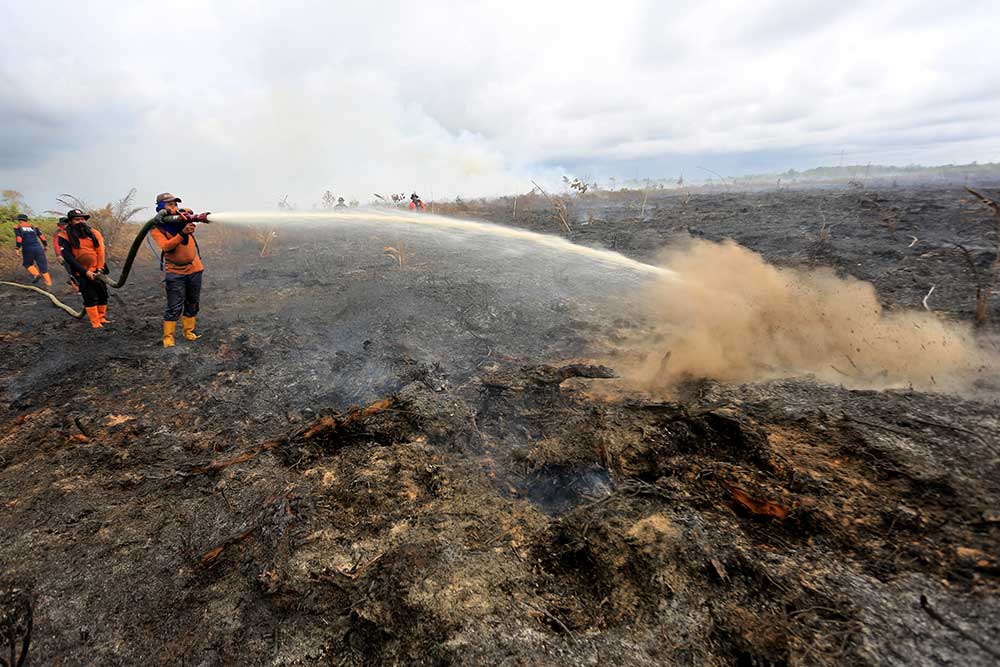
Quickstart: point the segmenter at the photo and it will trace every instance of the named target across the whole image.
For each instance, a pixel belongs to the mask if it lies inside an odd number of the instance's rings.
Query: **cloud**
[[[86,7],[43,0],[4,4],[0,21],[15,38],[0,44],[0,184],[24,190],[36,207],[47,208],[57,192],[73,191],[99,202],[137,186],[145,199],[163,189],[183,190],[210,208],[271,205],[284,194],[308,207],[326,188],[367,201],[372,192],[417,189],[427,197],[525,191],[530,177],[554,180],[565,170],[590,169],[594,176],[664,176],[654,169],[686,170],[711,159],[714,169],[767,170],[784,157],[799,167],[848,151],[878,162],[1000,160],[998,43],[992,33],[1000,12],[993,2],[970,2],[944,11],[935,3],[915,2],[878,6],[862,3],[719,2],[526,2],[324,3],[310,0],[238,2],[87,3]]]

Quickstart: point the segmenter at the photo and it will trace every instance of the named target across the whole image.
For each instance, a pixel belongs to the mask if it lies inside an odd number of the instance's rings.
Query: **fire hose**
[[[134,239],[117,280],[113,280],[110,276],[103,274],[97,274],[97,279],[116,289],[123,287],[128,277],[143,240],[158,220],[154,218],[143,225]],[[82,319],[85,313],[83,309],[76,311],[70,306],[64,303],[51,293],[35,286],[12,282],[0,281],[0,285],[30,290],[38,293],[46,297],[57,307],[63,310],[76,319]]]

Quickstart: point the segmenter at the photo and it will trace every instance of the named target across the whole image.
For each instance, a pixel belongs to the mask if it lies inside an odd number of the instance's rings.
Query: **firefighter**
[[[183,338],[193,341],[201,337],[195,332],[196,318],[199,311],[203,272],[204,268],[194,235],[196,222],[208,222],[208,213],[195,214],[189,209],[182,209],[178,207],[182,200],[169,193],[162,193],[156,197],[156,224],[150,233],[161,249],[161,269],[165,271],[165,288],[167,301],[163,319],[163,347],[174,347],[177,319],[181,318]]]
[[[426,206],[424,203],[416,193],[412,193],[410,197],[410,201],[408,207],[409,211],[420,212],[426,212]]]
[[[106,246],[101,233],[87,224],[90,216],[79,209],[73,209],[66,213],[67,225],[58,234],[61,255],[72,276],[76,280],[92,328],[99,328],[111,323],[107,318],[108,290],[106,284],[99,280],[98,275],[109,273],[106,264]]]
[[[40,278],[44,280],[45,286],[51,286],[52,282],[48,269],[46,253],[48,243],[45,236],[38,227],[30,224],[28,216],[20,213],[16,218],[16,223],[14,230],[16,252],[21,256],[23,266],[33,278],[32,282],[37,283]]]
[[[69,277],[67,283],[74,292],[79,292],[79,287],[74,277],[71,269],[66,263],[62,255],[62,249],[60,241],[60,233],[65,231],[68,222],[65,217],[59,217],[57,224],[57,230],[53,240],[54,249],[57,260],[66,270]]]
[[[339,197],[337,203],[337,204],[333,207],[338,209],[343,208],[347,208],[347,206],[343,197]]]

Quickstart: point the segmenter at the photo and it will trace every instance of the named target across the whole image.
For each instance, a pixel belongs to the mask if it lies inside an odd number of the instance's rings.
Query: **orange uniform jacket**
[[[105,244],[101,234],[96,228],[91,228],[94,235],[97,240],[96,244],[88,237],[81,238],[79,247],[75,248],[70,244],[68,234],[65,230],[60,231],[57,236],[63,255],[69,262],[74,272],[79,272],[73,261],[85,271],[98,271],[106,265]],[[66,256],[68,252],[72,258]]]
[[[172,234],[158,227],[154,227],[150,233],[163,252],[163,267],[166,272],[181,275],[187,275],[199,272],[204,270],[193,235],[177,234]]]

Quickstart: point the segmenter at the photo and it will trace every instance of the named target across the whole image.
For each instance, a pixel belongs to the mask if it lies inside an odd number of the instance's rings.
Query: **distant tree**
[[[337,202],[337,198],[335,196],[330,190],[326,190],[323,195],[321,203],[322,207],[326,209],[330,209],[334,208]]]
[[[33,213],[29,206],[25,203],[23,195],[19,191],[11,189],[5,189],[0,192],[0,199],[4,206],[12,206],[16,209],[16,213],[24,213],[31,216]]]
[[[0,222],[5,228],[11,226],[15,221],[16,216],[21,213],[27,213],[26,208],[23,203],[23,198],[21,194],[14,190],[3,190],[0,194],[0,201],[3,201],[0,205]]]
[[[98,208],[90,205],[86,200],[71,194],[62,194],[57,197],[57,201],[64,210],[47,211],[60,216],[67,209],[80,209],[92,216],[88,223],[99,230],[104,238],[110,252],[115,256],[121,255],[127,249],[125,243],[130,231],[126,227],[138,213],[147,207],[135,206],[136,189],[132,188],[127,194]]]

